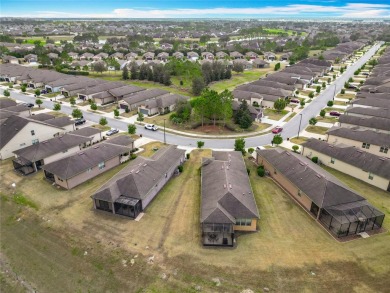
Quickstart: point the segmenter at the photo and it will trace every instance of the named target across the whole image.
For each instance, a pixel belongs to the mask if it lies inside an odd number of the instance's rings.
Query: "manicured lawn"
[[[334,103],[334,105],[340,105],[345,106],[348,104],[346,102],[342,101],[335,100]]]
[[[333,124],[338,121],[338,118],[334,117],[324,116],[326,117],[317,116],[316,118],[318,122],[332,123]]]
[[[218,92],[222,92],[226,89],[232,91],[239,85],[257,80],[259,79],[268,72],[272,71],[274,67],[270,66],[270,68],[259,69],[245,70],[245,71],[241,73],[237,73],[233,72],[232,74],[232,78],[228,80],[224,80],[216,82],[210,83],[209,87],[214,90]]]
[[[336,95],[337,98],[348,99],[354,99],[356,95],[354,94],[349,93],[341,94],[340,93]]]
[[[323,135],[327,133],[326,132],[329,128],[318,126],[309,125],[305,130],[308,132],[316,133],[319,134]]]
[[[67,117],[68,115],[63,113],[59,111],[53,111],[45,113],[48,114],[52,115],[56,117]]]
[[[264,116],[268,116],[269,119],[274,120],[279,120],[287,114],[288,112],[287,110],[283,110],[279,112],[278,111],[273,109],[268,109],[268,108],[264,110]]]
[[[108,105],[102,106],[98,106],[98,110],[108,113],[111,113],[115,110],[113,109],[117,109],[118,105],[115,103],[113,103]]]
[[[299,136],[301,137],[296,137],[290,138],[290,142],[294,143],[299,145],[307,141],[308,139],[309,138],[305,137]]]
[[[344,113],[345,110],[344,109],[329,107],[325,108],[326,113],[327,112],[336,111],[342,113]]]
[[[103,126],[99,124],[95,124],[90,126],[101,130],[102,131],[107,131],[112,128],[106,125],[107,126]]]
[[[152,142],[142,146],[143,147],[141,148],[145,150],[138,154],[139,155],[146,157],[150,157],[154,155],[158,150],[165,147],[165,145],[161,142],[159,142],[155,141],[157,142]]]

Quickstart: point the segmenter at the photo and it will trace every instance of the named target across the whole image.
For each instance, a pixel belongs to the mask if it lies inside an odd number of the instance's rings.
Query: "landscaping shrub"
[[[328,101],[327,104],[328,107],[332,107],[334,103],[333,101]]]
[[[316,163],[317,165],[318,161],[318,157],[312,157],[312,162]]]
[[[190,158],[190,153],[187,153],[186,155],[186,159],[189,160]]]
[[[184,166],[180,165],[178,167],[179,172],[182,173],[183,171],[183,167]]]
[[[130,160],[133,160],[137,158],[137,155],[133,153],[131,153],[130,156]]]
[[[258,176],[263,177],[265,176],[265,171],[264,166],[260,166],[257,168],[257,172]]]

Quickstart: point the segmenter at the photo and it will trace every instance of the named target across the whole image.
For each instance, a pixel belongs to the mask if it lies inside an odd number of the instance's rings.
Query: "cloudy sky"
[[[2,17],[8,16],[17,17],[49,17],[72,18],[84,17],[95,18],[217,18],[232,18],[236,17],[245,18],[269,18],[282,17],[286,18],[337,17],[342,19],[347,18],[390,18],[390,0],[354,0],[350,2],[338,0],[240,0],[197,0],[193,1],[163,0],[156,1],[138,0],[63,0],[59,1],[51,0],[10,0],[1,2],[0,13]]]

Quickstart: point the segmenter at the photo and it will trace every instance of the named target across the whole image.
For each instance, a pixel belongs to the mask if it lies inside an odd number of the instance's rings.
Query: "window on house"
[[[33,139],[32,142],[33,146],[34,145],[39,143],[39,139]]]
[[[252,220],[253,219],[242,219],[238,218],[240,219],[236,219],[236,224],[234,225],[241,226],[251,226]]]
[[[332,157],[330,162],[333,164],[335,163],[335,159],[333,158]]]
[[[31,130],[31,135],[34,136],[35,135],[35,131],[33,130]]]
[[[98,168],[101,169],[103,169],[105,166],[105,162],[102,162],[98,164]]]
[[[388,147],[380,147],[380,152],[383,153],[387,154],[388,152]]]
[[[374,178],[372,173],[370,172],[368,176],[368,179],[373,180],[373,178]]]
[[[368,143],[363,143],[362,146],[362,148],[369,149],[370,148],[370,144]]]

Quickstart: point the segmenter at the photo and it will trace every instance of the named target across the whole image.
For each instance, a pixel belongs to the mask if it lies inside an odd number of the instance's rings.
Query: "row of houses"
[[[386,90],[390,89],[390,50],[387,50],[378,61],[378,65],[374,67],[361,89],[343,115],[339,116],[339,125],[328,130],[326,136],[326,141],[309,140],[303,144],[303,154],[309,158],[317,157],[320,163],[328,166],[359,179],[367,183],[386,191],[390,192],[390,99]],[[379,92],[375,92],[374,88],[380,88]]]
[[[31,88],[43,88],[49,93],[59,93],[68,97],[73,96],[83,100],[91,100],[98,105],[103,105],[111,103],[118,103],[121,108],[125,109],[127,108],[131,110],[141,107],[144,114],[150,115],[161,114],[173,110],[178,100],[188,99],[188,97],[170,93],[164,90],[146,89],[141,87],[129,85],[122,82],[114,82],[103,80],[90,78],[83,76],[72,76],[52,71],[30,68],[22,66],[10,64],[0,64],[0,79],[8,82],[12,82],[16,84],[26,84]]]

